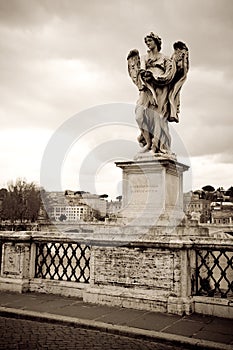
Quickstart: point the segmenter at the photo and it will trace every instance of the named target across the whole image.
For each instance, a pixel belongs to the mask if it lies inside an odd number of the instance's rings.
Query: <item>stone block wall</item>
[[[148,305],[150,310],[167,312],[169,307],[173,313],[192,312],[192,303],[188,302],[187,308],[187,299],[191,294],[191,285],[188,274],[189,268],[187,256],[189,254],[187,249],[174,248],[172,244],[169,247],[159,244],[140,245],[92,247],[92,267],[90,285],[84,292],[84,300],[88,302],[94,302],[112,305],[128,305],[126,306],[142,309],[147,309]],[[170,307],[170,298],[172,298]]]
[[[179,251],[173,252],[167,249],[164,250],[151,248],[125,247],[94,247],[93,250],[95,265],[94,273],[92,281],[94,285],[100,285],[119,286],[129,288],[141,288],[168,291],[174,291],[176,294],[180,291],[178,286],[180,278],[180,255]]]

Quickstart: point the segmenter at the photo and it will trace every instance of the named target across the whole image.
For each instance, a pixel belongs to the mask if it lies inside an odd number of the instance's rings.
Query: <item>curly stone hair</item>
[[[146,40],[149,38],[153,40],[154,40],[155,43],[158,49],[159,52],[161,50],[162,42],[161,38],[157,35],[155,35],[152,31],[150,34],[146,35],[146,38],[145,36],[144,40],[146,44]]]

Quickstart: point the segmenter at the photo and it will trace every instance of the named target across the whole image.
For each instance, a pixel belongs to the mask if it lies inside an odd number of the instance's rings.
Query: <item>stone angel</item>
[[[140,129],[141,133],[138,139],[140,146],[142,146],[144,152],[152,150],[154,154],[171,154],[170,145],[171,147],[171,139],[169,131],[168,122],[179,122],[180,90],[186,78],[189,67],[188,50],[187,46],[180,40],[173,44],[174,52],[170,58],[160,53],[162,42],[160,37],[151,32],[144,40],[148,48],[147,54],[140,58],[139,52],[135,49],[129,52],[127,59],[128,63],[128,71],[133,83],[139,88],[139,97],[136,106],[136,120]]]

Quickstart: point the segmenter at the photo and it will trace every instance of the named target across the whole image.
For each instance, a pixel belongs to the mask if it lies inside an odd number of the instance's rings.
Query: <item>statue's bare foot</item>
[[[154,146],[152,146],[151,150],[153,154],[154,154],[158,153],[158,149]]]
[[[146,146],[146,142],[143,136],[141,135],[140,134],[137,138],[137,140],[139,143],[140,147],[142,147]]]
[[[140,147],[143,147],[141,148],[145,147],[145,144],[143,142],[139,142]]]
[[[141,151],[140,153],[145,153],[150,151],[151,149],[151,145],[149,145],[147,144]]]

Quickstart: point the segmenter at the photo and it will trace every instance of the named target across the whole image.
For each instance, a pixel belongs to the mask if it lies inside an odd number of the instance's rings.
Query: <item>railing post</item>
[[[27,291],[29,288],[29,281],[30,273],[29,275],[30,265],[30,252],[31,248],[30,237],[28,234],[22,234],[19,236],[9,237],[9,240],[5,240],[2,244],[2,260],[1,264],[0,287],[1,290],[5,290],[21,292]]]
[[[35,277],[35,268],[36,252],[36,243],[32,242],[34,243],[31,243],[30,256],[29,273],[29,277],[30,279]]]
[[[95,259],[94,261],[95,257],[95,247],[91,246],[90,263],[90,278],[89,283],[90,281],[90,286],[93,287],[95,282]]]
[[[183,314],[189,314],[193,311],[192,288],[192,261],[191,246],[189,243],[179,247],[179,265],[176,266],[176,274],[178,274],[179,278],[177,282],[177,291],[176,295],[169,296],[168,301],[167,311],[170,313]]]
[[[191,273],[190,258],[189,249],[185,247],[185,248],[181,250],[181,269],[182,267],[181,274],[181,297],[186,298],[191,296]]]

